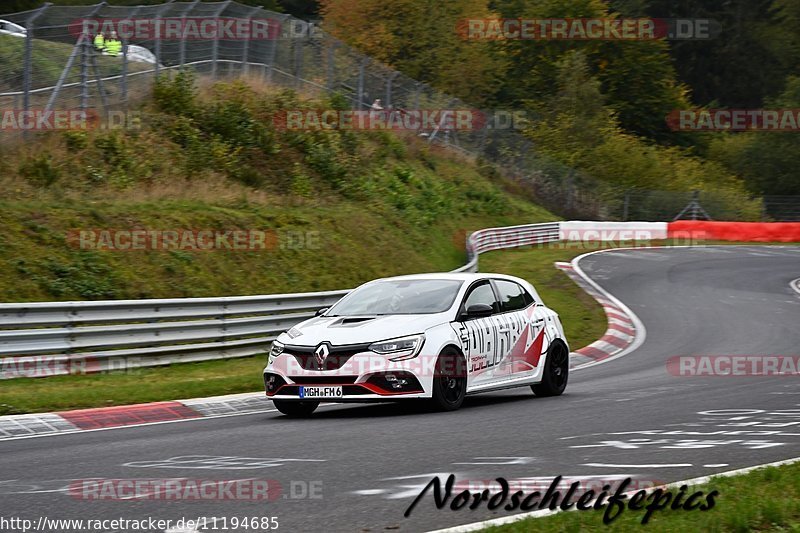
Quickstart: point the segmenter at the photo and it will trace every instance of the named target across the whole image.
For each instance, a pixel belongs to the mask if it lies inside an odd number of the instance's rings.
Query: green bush
[[[157,109],[164,112],[181,116],[193,116],[197,111],[195,80],[194,74],[188,70],[180,70],[173,77],[168,74],[159,76],[155,84],[153,94],[154,103]]]
[[[38,187],[48,187],[54,184],[60,178],[60,171],[53,161],[52,155],[40,155],[23,161],[18,170],[18,173],[25,178],[32,184]]]

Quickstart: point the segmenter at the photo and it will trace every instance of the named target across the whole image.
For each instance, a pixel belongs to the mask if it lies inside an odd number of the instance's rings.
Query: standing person
[[[98,32],[93,41],[94,48],[99,52],[103,52],[105,49],[105,38],[102,32]]]
[[[122,44],[120,40],[119,40],[115,31],[112,31],[110,36],[105,42],[105,52],[109,55],[113,57],[117,57],[122,51]]]

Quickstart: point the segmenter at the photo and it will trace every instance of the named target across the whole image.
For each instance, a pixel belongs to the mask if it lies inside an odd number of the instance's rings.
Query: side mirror
[[[486,317],[492,315],[494,310],[491,305],[486,304],[482,303],[477,303],[479,304],[474,304],[468,307],[465,314],[462,317],[468,319]]]
[[[319,309],[316,311],[314,316],[317,317],[322,315],[329,310],[329,306],[324,308]]]

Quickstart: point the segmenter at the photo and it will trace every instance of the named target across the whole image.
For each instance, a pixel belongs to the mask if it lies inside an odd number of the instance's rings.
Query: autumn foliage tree
[[[455,30],[464,20],[472,18],[492,18],[496,16],[488,9],[486,0],[466,0],[455,2],[444,2],[436,0],[394,0],[390,3],[383,0],[321,0],[321,9],[326,30],[373,58],[385,63],[409,76],[476,105],[492,104],[493,96],[505,72],[505,61],[493,51],[494,44],[486,41],[467,41]]]

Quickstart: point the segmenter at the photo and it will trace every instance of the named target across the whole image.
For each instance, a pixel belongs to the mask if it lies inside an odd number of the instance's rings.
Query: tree
[[[469,41],[462,39],[456,29],[461,21],[472,18],[489,18],[495,16],[487,9],[485,0],[464,0],[457,2],[443,2],[435,0],[396,0],[389,2],[382,0],[321,0],[321,10],[326,30],[366,54],[399,70],[410,77],[429,84],[440,90],[461,98],[475,105],[491,103],[499,79],[503,77],[505,68],[502,59],[492,52],[493,44],[485,41]]]
[[[751,191],[757,194],[784,195],[800,195],[800,135],[796,132],[746,132],[729,134],[719,137],[711,146],[710,157],[723,163],[730,169],[744,178]],[[767,101],[766,108],[781,109],[800,109],[800,77],[790,77],[782,94],[775,98]]]
[[[678,83],[667,44],[661,41],[607,41],[509,40],[502,44],[503,52],[511,64],[500,98],[513,104],[526,99],[546,98],[556,87],[560,61],[569,51],[580,51],[588,62],[590,71],[601,83],[601,92],[605,95],[608,106],[616,112],[619,122],[627,131],[660,141],[685,143],[685,139],[668,130],[665,118],[673,109],[689,107],[688,88]],[[616,14],[609,11],[608,6],[600,0],[497,0],[492,4],[503,17],[536,19],[541,18],[617,18]]]
[[[797,39],[800,16],[797,0],[727,0],[723,2],[709,2],[705,0],[644,0],[635,8],[625,0],[617,0],[611,3],[628,16],[645,15],[657,18],[710,19],[716,22],[722,32],[708,40],[670,41],[670,50],[680,80],[691,87],[693,100],[700,105],[746,108],[760,107],[765,97],[779,95],[787,74],[798,67],[800,56],[788,54],[784,44],[787,40]],[[626,13],[623,9],[641,9],[644,3],[646,13]]]

